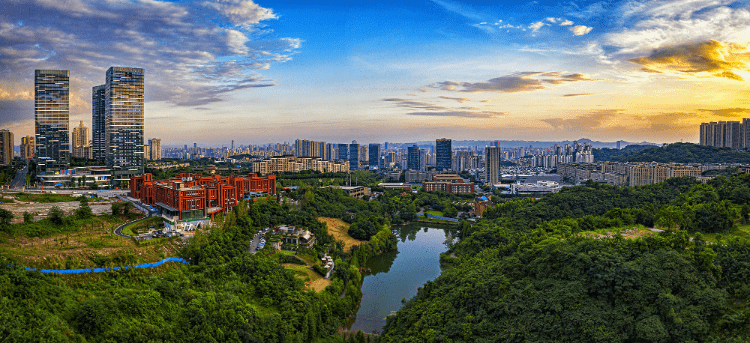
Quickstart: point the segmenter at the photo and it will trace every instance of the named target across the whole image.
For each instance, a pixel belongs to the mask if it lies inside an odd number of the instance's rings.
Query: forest
[[[724,164],[735,163],[750,163],[750,152],[734,150],[730,148],[723,148],[708,146],[703,146],[691,143],[673,143],[662,147],[643,145],[630,145],[620,150],[607,148],[593,150],[595,161],[631,162],[688,163],[720,163]]]
[[[689,179],[671,179],[664,183],[639,187],[614,187],[590,183],[536,200],[512,201],[499,205],[474,226],[462,225],[460,241],[440,258],[447,266],[439,278],[425,284],[414,298],[408,300],[396,315],[388,317],[380,342],[517,342],[540,341],[599,342],[744,342],[750,340],[750,247],[748,219],[750,174],[729,177],[718,177],[705,185]]]

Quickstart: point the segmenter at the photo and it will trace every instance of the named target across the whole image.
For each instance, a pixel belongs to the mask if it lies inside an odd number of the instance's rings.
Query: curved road
[[[151,216],[147,216],[130,222],[125,223],[117,227],[114,232],[116,235],[127,238],[132,238],[133,236],[128,235],[124,234],[121,232],[124,227],[131,224],[141,221],[151,218]]]

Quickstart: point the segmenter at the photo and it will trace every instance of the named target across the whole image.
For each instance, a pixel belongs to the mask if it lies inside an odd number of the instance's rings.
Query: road
[[[248,252],[255,255],[257,247],[259,245],[262,235],[260,234],[256,234],[253,238],[250,243],[250,246]]]
[[[26,181],[26,177],[28,170],[28,166],[25,166],[24,168],[18,171],[14,178],[9,185],[11,189],[22,190],[23,190]]]

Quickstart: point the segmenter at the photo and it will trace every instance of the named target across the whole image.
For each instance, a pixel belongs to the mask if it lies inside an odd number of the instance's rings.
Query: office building
[[[344,160],[349,161],[349,149],[348,144],[338,144],[337,146],[338,154],[337,159],[340,160]]]
[[[349,144],[349,159],[350,169],[354,169],[355,170],[359,169],[360,156],[359,151],[359,145],[356,141],[352,141],[352,144]]]
[[[82,120],[79,125],[73,129],[72,138],[73,152],[72,156],[78,158],[93,159],[93,150],[89,140],[89,133],[88,128],[84,126]]]
[[[499,182],[499,178],[500,176],[499,172],[500,164],[500,147],[485,147],[485,165],[484,182],[492,184]]]
[[[14,154],[14,138],[13,133],[3,128],[0,132],[0,165],[9,165],[12,163]]]
[[[106,85],[100,85],[92,88],[92,148],[93,158],[97,160],[106,160],[106,150],[105,146],[106,142],[105,135],[106,131],[105,118],[106,90]]]
[[[246,176],[227,176],[213,175],[205,178],[199,174],[182,173],[171,179],[167,180],[153,180],[153,174],[146,174],[130,177],[130,196],[139,199],[144,203],[158,208],[161,212],[163,217],[173,223],[179,220],[198,220],[208,218],[213,218],[216,214],[228,212],[243,199],[252,200],[265,196],[276,196],[276,175],[261,177],[251,173]]]
[[[368,147],[369,151],[368,152],[369,155],[368,160],[370,169],[382,169],[382,164],[380,154],[380,144],[375,143],[371,143]]]
[[[34,140],[34,136],[26,136],[22,137],[20,149],[21,156],[22,160],[27,161],[34,157],[35,145]]]
[[[69,70],[35,70],[35,157],[39,174],[52,173],[68,167],[70,156],[69,131]]]
[[[421,149],[415,145],[411,147],[408,147],[407,152],[407,169],[416,170],[422,170],[421,165],[422,167],[421,158]]]
[[[453,170],[452,165],[452,143],[451,139],[442,138],[436,140],[436,163],[435,161],[436,170],[441,171],[446,171]]]
[[[428,192],[433,191],[443,191],[449,193],[475,193],[474,184],[466,180],[455,174],[436,174],[432,176],[432,181],[427,181],[423,182],[423,190]]]
[[[144,161],[148,161],[151,160],[151,146],[149,145],[144,144]]]
[[[151,160],[158,160],[162,158],[161,147],[161,139],[159,139],[153,138],[149,140],[149,149],[150,153],[149,158]]]
[[[110,67],[106,74],[105,105],[105,137],[106,163],[108,167],[113,168],[113,175],[116,180],[128,180],[131,175],[143,173],[144,146],[144,70],[140,68],[116,67]]]

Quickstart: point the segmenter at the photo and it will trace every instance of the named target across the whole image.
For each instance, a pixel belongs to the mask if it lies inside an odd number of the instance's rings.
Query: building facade
[[[449,193],[475,193],[474,184],[463,179],[459,176],[455,174],[436,174],[432,176],[432,181],[423,182],[423,187],[425,191],[443,191]]]
[[[407,148],[407,169],[417,171],[422,170],[421,165],[422,165],[421,161],[421,149],[416,145]]]
[[[35,143],[34,136],[26,136],[21,139],[20,153],[22,160],[27,161],[33,158],[35,149]]]
[[[69,70],[35,70],[35,156],[40,174],[53,173],[69,166],[70,158],[69,129]]]
[[[0,165],[8,165],[12,164],[14,153],[14,138],[13,133],[3,128],[0,132]]]
[[[501,147],[485,147],[485,165],[484,182],[492,184],[499,182],[500,159],[500,153]]]
[[[106,85],[100,85],[92,88],[92,144],[93,158],[97,160],[106,160],[106,150],[105,146],[106,142],[105,136],[106,130],[105,112],[106,96]]]
[[[271,174],[263,178],[251,173],[246,176],[238,176],[232,175],[224,177],[217,175],[203,178],[200,174],[182,173],[172,179],[166,180],[153,180],[152,174],[146,174],[130,177],[130,195],[144,203],[152,206],[160,210],[163,217],[173,222],[179,220],[197,220],[209,217],[213,218],[216,214],[228,212],[234,206],[244,199],[256,199],[260,196],[276,196],[276,176]]]
[[[320,158],[302,157],[288,155],[286,156],[271,157],[270,159],[258,160],[252,162],[253,172],[262,175],[278,172],[299,172],[305,170],[313,170],[323,172],[349,172],[349,161],[328,161]]]
[[[106,74],[105,103],[105,137],[106,163],[108,167],[119,170],[112,170],[116,174],[121,174],[123,178],[129,178],[130,175],[142,173],[144,156],[144,70],[140,68],[116,67],[110,67]]]
[[[360,161],[360,156],[359,145],[356,141],[352,141],[352,144],[349,144],[349,163],[350,169],[354,169],[355,170],[359,169]]]
[[[436,139],[436,158],[435,165],[437,171],[447,171],[454,170],[452,164],[452,140],[446,138]]]
[[[368,160],[370,169],[382,169],[382,160],[380,156],[380,144],[372,143],[368,146],[369,150],[368,152],[369,156]]]
[[[744,118],[741,122],[737,121],[723,121],[704,123],[700,124],[699,140],[699,144],[703,146],[723,147],[735,149],[750,149],[750,118]]]
[[[149,154],[150,152],[149,159],[152,160],[159,160],[162,158],[161,143],[161,139],[153,138],[149,140]]]
[[[93,155],[92,146],[89,141],[89,132],[88,128],[84,126],[82,120],[79,125],[73,129],[72,136],[73,154],[72,152],[73,157],[79,158],[92,159]]]

